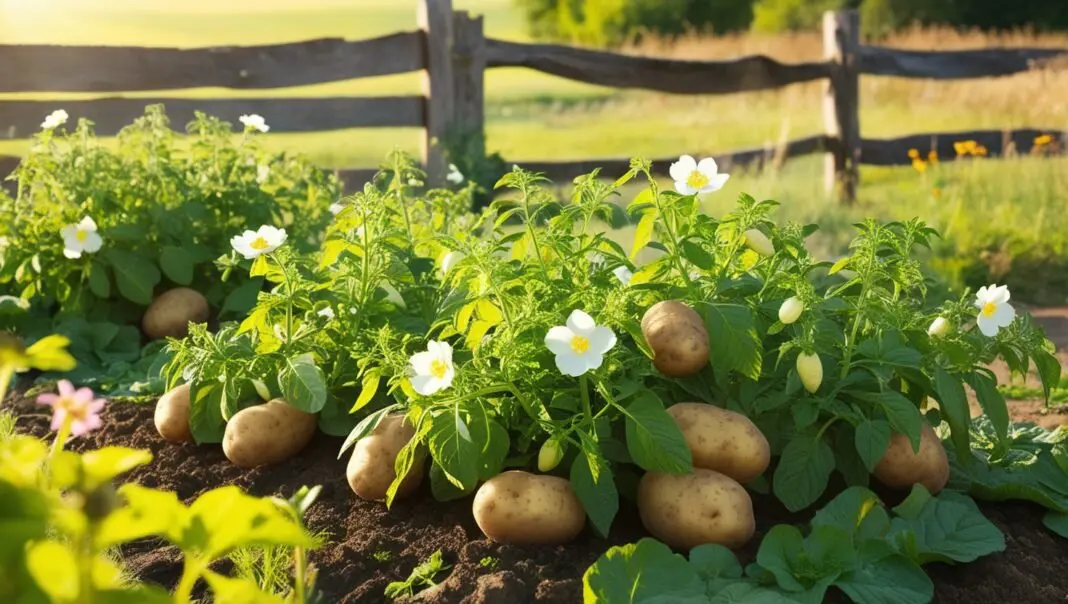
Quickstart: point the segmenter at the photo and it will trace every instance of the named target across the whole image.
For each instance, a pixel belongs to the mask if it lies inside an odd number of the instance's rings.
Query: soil
[[[581,603],[583,573],[609,546],[633,542],[646,535],[633,505],[624,500],[609,539],[600,539],[587,532],[572,544],[555,547],[521,547],[496,544],[485,539],[472,518],[470,498],[447,503],[434,501],[425,483],[417,494],[387,510],[383,504],[360,500],[350,490],[345,479],[345,463],[336,459],[342,440],[319,434],[298,457],[269,468],[243,470],[228,463],[219,446],[172,445],[164,442],[155,431],[151,405],[115,404],[106,408],[103,428],[69,445],[76,451],[115,445],[152,450],[154,462],[123,477],[148,487],[172,490],[187,503],[208,489],[232,483],[255,495],[288,495],[302,485],[323,485],[322,494],[307,516],[310,529],[327,533],[326,544],[311,555],[319,571],[319,587],[331,604],[351,604],[389,601],[383,593],[389,582],[406,579],[412,568],[439,549],[451,568],[439,578],[439,585],[418,595],[419,602],[517,604],[526,602]],[[984,514],[1006,534],[1007,551],[964,565],[931,564],[924,568],[935,584],[935,603],[984,604],[1006,602],[1054,603],[1068,601],[1068,573],[1064,572],[1068,541],[1051,534],[1042,524],[1043,509],[1027,502],[979,503]],[[173,588],[181,572],[177,551],[155,540],[131,544],[123,550],[124,566],[140,579]],[[752,560],[763,534],[776,523],[803,523],[810,514],[790,514],[771,497],[753,495],[758,530],[750,545],[738,553],[744,564]],[[19,431],[41,437],[48,435],[49,421],[31,401],[14,395],[0,407],[17,414]],[[1040,401],[1011,401],[1013,419],[1038,422],[1048,427],[1068,422],[1068,415],[1046,411]],[[1068,363],[1068,310],[1035,317],[1046,324],[1065,367]],[[881,493],[890,505],[901,495]],[[1004,367],[994,367],[1001,380],[1008,378]],[[839,594],[828,601],[848,601]]]
[[[73,450],[88,450],[110,444],[152,450],[154,462],[123,477],[148,487],[174,490],[186,503],[210,488],[232,483],[256,495],[287,495],[302,485],[323,485],[321,497],[308,513],[309,528],[329,534],[326,544],[312,555],[327,602],[341,604],[388,601],[383,592],[389,582],[406,578],[413,567],[440,549],[451,568],[436,587],[422,593],[418,600],[433,603],[489,603],[557,602],[571,604],[582,601],[582,574],[609,546],[636,541],[645,535],[632,505],[624,501],[607,541],[587,533],[569,545],[556,547],[522,547],[494,544],[483,537],[471,515],[470,498],[443,504],[432,499],[427,484],[412,498],[398,502],[388,512],[383,504],[364,501],[352,494],[345,479],[345,462],[335,459],[342,440],[319,435],[298,457],[269,468],[243,470],[228,463],[219,446],[174,445],[163,442],[153,428],[153,408],[148,405],[116,404],[106,409],[104,426],[87,437],[70,442]],[[1052,535],[1041,525],[1042,509],[1027,503],[981,504],[982,512],[1006,534],[1007,551],[962,566],[936,564],[925,567],[935,584],[936,602],[977,604],[1001,602],[1051,603],[1068,599],[1068,573],[1064,573],[1064,560],[1068,560],[1068,541]],[[123,551],[124,565],[140,579],[173,588],[181,572],[177,552],[152,539],[132,544]],[[787,513],[773,498],[756,495],[753,500],[759,529],[750,546],[739,553],[744,562],[751,561],[763,533],[774,524],[785,522],[802,523],[808,515]],[[2,407],[17,414],[19,431],[43,437],[48,434],[48,420],[30,400],[12,397]]]

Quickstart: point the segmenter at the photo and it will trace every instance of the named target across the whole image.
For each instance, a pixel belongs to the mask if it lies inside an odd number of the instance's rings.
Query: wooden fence
[[[358,41],[327,39],[263,46],[184,49],[125,47],[0,46],[0,93],[53,92],[109,93],[215,87],[239,90],[280,88],[419,71],[423,82],[421,95],[380,97],[278,98],[259,99],[105,98],[60,103],[73,116],[94,120],[98,134],[111,135],[142,113],[146,104],[163,103],[175,124],[186,123],[197,109],[233,122],[240,114],[255,113],[265,116],[273,132],[308,132],[360,127],[417,126],[423,128],[422,159],[433,183],[440,183],[446,171],[442,141],[447,132],[484,132],[485,70],[500,67],[524,67],[578,81],[610,87],[643,89],[678,94],[724,94],[771,89],[814,80],[824,80],[824,132],[772,146],[716,153],[715,157],[724,168],[815,153],[826,153],[826,185],[847,201],[855,198],[859,164],[893,165],[910,163],[908,149],[936,150],[941,158],[954,158],[953,141],[974,140],[995,156],[1011,148],[1027,153],[1037,135],[1052,132],[1043,128],[914,134],[894,139],[863,139],[858,120],[860,74],[913,78],[954,79],[1003,76],[1034,69],[1068,53],[1068,49],[994,49],[955,51],[909,51],[861,45],[857,12],[826,12],[823,23],[824,60],[790,65],[761,55],[722,61],[682,61],[624,55],[558,45],[516,43],[485,38],[482,17],[452,11],[451,0],[419,0],[418,30]],[[36,131],[42,118],[60,104],[53,100],[0,100],[0,137],[23,138]],[[522,164],[556,179],[567,179],[600,166],[608,175],[626,170],[626,158],[598,158],[579,161],[535,161]],[[349,187],[368,180],[375,169],[355,168],[338,171]],[[7,174],[16,166],[18,158],[0,157],[0,171]],[[653,160],[654,171],[665,174],[674,157]]]

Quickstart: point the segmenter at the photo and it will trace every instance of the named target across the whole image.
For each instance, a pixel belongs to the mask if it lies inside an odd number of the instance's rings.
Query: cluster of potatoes
[[[666,409],[678,426],[692,457],[693,470],[683,475],[647,472],[638,483],[637,504],[642,524],[654,536],[672,547],[686,550],[709,542],[737,549],[754,537],[755,523],[752,501],[743,485],[766,472],[772,452],[764,434],[744,415],[703,403],[682,402]],[[566,478],[511,469],[481,484],[473,499],[473,516],[486,537],[501,543],[540,545],[562,544],[574,539],[585,529],[586,512]],[[241,410],[227,423],[223,445],[224,454],[236,465],[244,467],[276,463],[296,454],[310,441],[316,429],[316,417],[298,410],[279,399]],[[709,363],[709,337],[700,315],[680,301],[664,301],[648,309],[641,323],[643,334],[654,354],[652,364],[666,377],[684,377],[698,373]],[[415,429],[403,414],[386,415],[368,435],[356,442],[345,473],[352,492],[365,500],[383,501],[396,476],[395,465],[399,454],[415,435]],[[895,435],[873,474],[890,488],[909,489],[918,482],[936,494],[948,481],[948,464],[940,439],[929,425],[924,424],[919,450],[915,452],[906,436]],[[155,424],[161,436],[172,442],[189,441],[189,385],[182,385],[164,395],[156,406]],[[421,450],[395,496],[399,499],[413,494],[424,480],[426,456]]]
[[[301,411],[279,398],[265,403],[247,407],[234,414],[226,424],[222,445],[223,452],[233,465],[246,468],[278,463],[296,455],[311,441],[317,429],[317,415]],[[190,384],[182,384],[164,394],[157,403],[154,416],[154,423],[158,433],[167,441],[177,443],[193,441],[190,429]]]

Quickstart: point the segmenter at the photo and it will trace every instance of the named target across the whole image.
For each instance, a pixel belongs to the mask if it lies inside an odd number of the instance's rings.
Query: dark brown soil
[[[312,556],[321,573],[319,585],[331,603],[346,604],[387,601],[382,592],[390,581],[405,579],[413,567],[439,549],[452,567],[438,587],[422,594],[421,600],[431,602],[499,603],[546,602],[574,603],[582,601],[582,576],[588,566],[611,545],[635,541],[645,535],[633,508],[625,502],[608,541],[587,534],[569,545],[557,547],[519,547],[495,544],[484,538],[471,517],[470,498],[449,503],[434,502],[426,485],[417,495],[387,511],[383,504],[362,501],[351,493],[344,476],[344,463],[335,459],[341,440],[320,435],[299,457],[270,468],[243,470],[229,464],[218,446],[171,445],[162,441],[153,428],[153,408],[119,403],[106,409],[104,428],[70,445],[75,451],[113,444],[152,450],[155,461],[125,477],[149,487],[173,490],[187,503],[205,490],[231,483],[257,495],[289,494],[302,485],[323,485],[323,494],[308,514],[311,529],[330,533],[326,545]],[[966,565],[925,567],[936,586],[936,602],[978,604],[1010,602],[1051,603],[1068,599],[1068,573],[1064,572],[1068,542],[1047,532],[1041,523],[1042,509],[1028,503],[982,504],[982,510],[1007,536],[1007,551]],[[124,550],[125,565],[140,578],[170,587],[176,583],[180,572],[176,552],[155,541],[135,543]],[[751,560],[764,530],[779,522],[803,522],[807,515],[790,515],[771,498],[755,496],[758,532],[748,549],[740,553],[745,562]],[[13,398],[2,406],[19,415],[19,430],[41,437],[48,433],[48,420],[29,400]]]

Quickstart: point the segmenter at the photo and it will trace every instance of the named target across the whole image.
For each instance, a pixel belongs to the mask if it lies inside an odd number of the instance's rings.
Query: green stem
[[[818,440],[822,439],[824,432],[840,418],[837,417],[833,417],[826,421],[817,433],[816,438]]]
[[[579,379],[580,394],[586,419],[586,423],[592,424],[594,417],[592,411],[588,389],[588,378],[586,374],[583,374]]]
[[[295,584],[296,604],[305,604],[306,599],[305,588],[306,561],[303,548],[298,546],[294,548],[295,568]]]
[[[95,528],[95,521],[91,521],[89,526],[82,539],[81,558],[79,561],[80,588],[80,601],[84,604],[93,604],[95,597],[92,571],[95,557],[93,544]]]
[[[862,289],[857,302],[857,308],[850,334],[847,340],[843,360],[842,369],[840,375],[840,379],[844,379],[848,374],[851,368],[852,356],[860,325],[863,318],[863,305],[870,288],[869,288],[871,268],[875,261],[875,253],[873,247],[866,270],[869,272],[862,284]]]
[[[195,584],[200,575],[201,567],[199,560],[188,558],[185,561],[182,575],[174,594],[174,600],[175,604],[190,604],[192,591]]]
[[[288,347],[292,340],[293,316],[293,290],[287,269],[273,253],[268,256],[280,267],[283,278],[283,282],[286,289],[287,296],[286,307],[286,339],[285,343]]]
[[[53,443],[49,457],[54,458],[63,448],[71,432],[73,420],[69,413],[65,417],[61,426]]]
[[[696,293],[693,283],[683,265],[679,251],[680,246],[676,234],[676,230],[673,226],[671,218],[668,214],[664,212],[661,202],[660,191],[651,175],[647,173],[653,191],[654,203],[658,213],[663,219],[663,223],[668,235],[669,252],[688,292],[692,295]]]
[[[14,370],[12,366],[4,365],[0,367],[0,401],[6,400],[6,394],[14,375]]]

